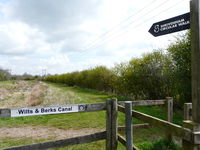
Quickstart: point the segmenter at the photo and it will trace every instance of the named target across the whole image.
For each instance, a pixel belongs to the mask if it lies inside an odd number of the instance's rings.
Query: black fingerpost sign
[[[180,15],[172,18],[161,21],[153,24],[149,30],[150,33],[154,36],[159,36],[172,33],[188,29],[190,28],[190,13],[186,13],[181,15]]]

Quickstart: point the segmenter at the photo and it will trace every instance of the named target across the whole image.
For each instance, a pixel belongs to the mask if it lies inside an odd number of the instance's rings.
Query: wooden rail
[[[85,108],[82,110],[80,110],[76,112],[65,112],[67,113],[71,113],[84,112],[88,112],[97,111],[106,110],[106,103],[96,103],[94,104],[82,104],[72,105],[74,106],[82,106]],[[34,108],[35,109],[39,109],[43,108],[46,109],[51,108],[51,107],[27,107],[25,108],[12,108],[0,109],[0,118],[11,117],[17,117],[11,115],[13,109],[14,110],[19,110],[26,109],[26,110],[30,109],[30,110]],[[132,105],[135,106],[144,106],[157,105],[161,105],[165,104],[165,101],[167,100],[140,100],[136,101],[132,101]],[[48,115],[51,113],[45,113],[41,114],[37,113],[39,114],[32,114],[35,115]],[[119,100],[118,104],[124,106],[125,102],[120,102]],[[71,105],[65,105],[63,106],[56,106],[57,107],[70,107]],[[66,113],[64,112],[60,112],[60,115],[62,113]],[[30,115],[26,115],[28,116],[32,116],[31,113]],[[55,113],[58,114],[59,114],[59,113]],[[52,108],[53,106],[54,107],[53,105]]]
[[[106,139],[106,131],[101,131],[103,132],[100,132],[88,135],[81,136],[67,139],[60,140],[47,142],[34,144],[22,146],[20,146],[8,148],[2,149],[5,150],[39,150],[51,148],[56,148],[66,146],[72,146],[72,145],[88,143],[101,140]]]
[[[147,106],[160,105],[164,105],[166,101],[165,99],[163,100],[140,100],[132,101],[132,106]],[[118,105],[120,105],[124,106],[125,104],[124,100],[122,103],[122,101],[118,101]]]
[[[118,134],[118,141],[125,146],[127,145],[126,139],[122,136]],[[134,144],[132,148],[134,150],[139,150]]]
[[[144,123],[142,124],[136,124],[132,125],[132,128],[135,129],[141,129],[146,128],[150,128],[152,127],[148,124],[150,123]],[[125,126],[118,126],[118,131],[124,131],[125,130]]]
[[[191,130],[187,129],[188,128],[183,128],[183,127],[169,122],[164,120],[159,119],[157,118],[143,113],[133,110],[132,112],[132,116],[138,119],[148,123],[151,125],[165,130],[176,136],[182,137],[184,139],[188,140],[192,140],[192,135]],[[125,108],[122,106],[118,106],[118,109],[119,111],[124,113],[125,112]]]
[[[11,110],[9,109],[0,109],[0,118],[11,117]]]

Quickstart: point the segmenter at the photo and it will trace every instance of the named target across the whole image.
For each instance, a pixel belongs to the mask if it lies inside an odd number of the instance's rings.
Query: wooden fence
[[[67,139],[53,141],[34,144],[7,148],[4,150],[29,150],[54,148],[74,145],[88,143],[101,140],[106,140],[106,150],[117,150],[118,141],[122,143],[126,148],[128,150],[138,150],[138,148],[133,145],[133,128],[147,128],[153,126],[166,130],[166,136],[169,140],[173,136],[177,136],[183,139],[183,148],[186,147],[184,143],[189,141],[195,144],[199,144],[200,134],[196,132],[192,132],[190,128],[185,126],[183,127],[172,123],[173,117],[173,98],[167,98],[164,100],[145,100],[135,101],[117,102],[117,99],[111,99],[106,101],[106,103],[83,104],[60,106],[52,107],[56,110],[57,108],[61,110],[68,110],[65,112],[59,111],[56,113],[78,113],[83,112],[102,111],[106,111],[106,130],[88,135],[81,136]],[[162,120],[152,116],[133,110],[132,111],[132,106],[147,106],[150,105],[166,105],[166,112],[167,116],[166,120]],[[31,110],[28,112],[32,112],[35,110],[39,111],[43,109],[51,110],[51,107],[33,107],[31,108],[7,109],[0,109],[0,118],[5,117],[18,117],[21,115],[15,115],[16,111]],[[117,115],[118,111],[125,114],[125,126],[118,126],[117,119],[118,119]],[[185,104],[185,111],[184,116],[191,116],[191,104]],[[133,125],[132,122],[133,117],[146,122],[145,124]],[[122,131],[120,130],[125,130],[125,139],[122,135],[118,134],[118,131]],[[29,114],[21,114],[26,116],[31,115],[45,115],[46,113],[40,114],[42,113],[35,114],[31,113]]]

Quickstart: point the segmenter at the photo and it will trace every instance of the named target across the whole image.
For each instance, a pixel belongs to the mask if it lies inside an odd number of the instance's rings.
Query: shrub
[[[170,141],[166,139],[161,139],[151,142],[145,142],[141,144],[138,145],[138,147],[142,150],[181,150],[180,146],[175,143],[174,141]]]

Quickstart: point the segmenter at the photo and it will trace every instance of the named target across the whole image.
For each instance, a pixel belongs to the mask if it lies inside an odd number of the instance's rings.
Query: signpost
[[[180,31],[187,29],[191,28],[190,27],[190,13],[187,13],[180,15],[169,19],[154,23],[149,30],[150,33],[154,36],[159,36],[172,33]]]
[[[192,55],[191,59],[192,69],[192,117],[193,121],[184,121],[183,125],[188,127],[189,128],[190,128],[193,133],[192,141],[183,140],[182,144],[183,146],[183,150],[200,150],[200,108],[199,110],[200,104],[200,0],[191,0],[190,3],[190,13],[188,13],[178,16],[165,20],[155,23],[152,25],[149,31],[153,36],[159,36],[171,33],[180,31],[191,28],[191,51]]]

